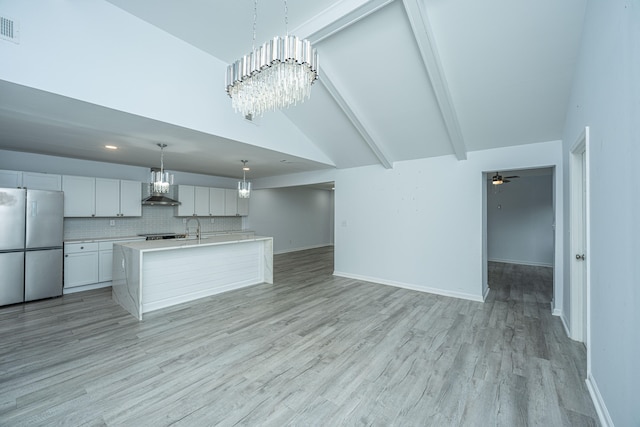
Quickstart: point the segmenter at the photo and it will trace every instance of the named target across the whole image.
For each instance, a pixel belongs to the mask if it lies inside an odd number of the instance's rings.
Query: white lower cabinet
[[[113,242],[99,242],[99,271],[98,278],[99,282],[112,281],[112,270],[113,248]]]
[[[65,255],[64,260],[64,288],[67,289],[81,286],[90,285],[112,281],[112,275],[113,244],[145,240],[142,238],[133,238],[121,240],[105,240],[86,243],[66,243],[64,246]],[[106,283],[102,286],[110,286]]]
[[[69,288],[91,284],[98,282],[98,268],[99,264],[98,249],[98,243],[73,243],[64,245],[64,288]]]

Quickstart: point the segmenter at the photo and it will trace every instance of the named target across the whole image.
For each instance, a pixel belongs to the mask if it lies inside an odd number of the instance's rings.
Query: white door
[[[580,257],[582,272],[582,282],[580,285],[582,288],[582,332],[583,342],[586,342],[587,332],[587,264],[586,260],[587,222],[586,194],[587,190],[587,179],[586,172],[587,168],[586,159],[586,150],[581,154],[582,172],[582,201],[581,206],[582,226],[580,231],[582,244],[582,252]]]
[[[587,251],[588,245],[588,166],[587,159],[588,135],[588,127],[575,143],[570,155],[570,231],[571,235],[570,284],[571,303],[570,308],[570,320],[571,338],[587,344],[588,332],[588,255]]]

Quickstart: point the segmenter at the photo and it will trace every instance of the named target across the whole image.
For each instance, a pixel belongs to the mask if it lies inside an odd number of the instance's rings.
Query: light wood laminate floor
[[[44,301],[0,308],[0,425],[138,426],[281,425],[514,426],[584,426],[599,425],[585,385],[585,347],[568,339],[559,319],[550,315],[551,269],[490,263],[490,296],[485,304],[412,291],[332,276],[332,247],[275,256],[275,285],[258,285],[146,314],[140,323],[111,300],[110,290],[89,291]]]

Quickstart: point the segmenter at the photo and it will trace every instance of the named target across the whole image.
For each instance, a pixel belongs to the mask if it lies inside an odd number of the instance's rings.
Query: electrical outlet
[[[183,224],[186,224],[187,222],[187,218],[183,218]]]
[[[110,220],[110,221],[109,225],[111,226],[115,226],[115,220]]]
[[[211,224],[215,223],[214,222],[214,218],[211,218],[210,221]]]

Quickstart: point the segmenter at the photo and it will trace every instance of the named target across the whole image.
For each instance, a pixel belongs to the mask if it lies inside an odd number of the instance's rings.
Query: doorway
[[[484,173],[483,198],[484,202],[483,217],[483,291],[486,298],[490,286],[489,279],[490,268],[512,268],[524,271],[540,270],[546,272],[545,276],[549,278],[543,287],[547,289],[551,312],[558,314],[557,301],[561,302],[561,289],[556,288],[555,280],[558,266],[557,261],[556,223],[557,217],[556,166],[545,166],[528,169],[512,169]],[[494,183],[501,180],[500,184]]]
[[[569,257],[570,267],[570,334],[572,339],[584,343],[588,348],[589,326],[589,242],[589,169],[588,153],[589,139],[589,130],[587,126],[575,142],[570,151],[569,173],[570,197],[570,253]]]

